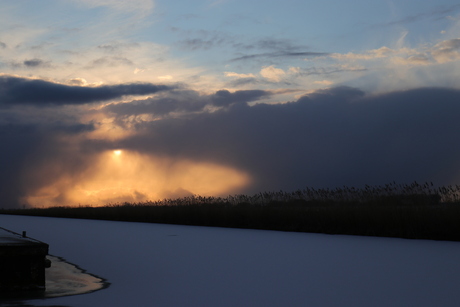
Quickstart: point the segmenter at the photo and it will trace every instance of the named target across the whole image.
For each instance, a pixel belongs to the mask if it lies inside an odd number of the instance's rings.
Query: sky
[[[456,116],[460,111],[460,3],[450,0],[430,1],[410,0],[396,1],[330,0],[311,2],[292,0],[268,0],[263,3],[234,0],[165,1],[161,0],[25,0],[7,1],[0,1],[0,191],[3,207],[34,206],[98,205],[128,201],[135,202],[193,195],[218,196],[281,190],[290,191],[310,187],[362,186],[399,182],[428,181],[439,185],[460,184],[460,145],[458,141],[460,124]]]

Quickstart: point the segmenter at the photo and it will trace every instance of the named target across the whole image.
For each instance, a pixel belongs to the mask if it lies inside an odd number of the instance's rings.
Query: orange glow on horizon
[[[63,175],[52,184],[31,192],[22,200],[30,206],[39,207],[89,205],[99,206],[111,203],[128,202],[138,202],[168,198],[176,198],[194,194],[205,196],[225,196],[236,192],[250,182],[250,178],[247,174],[229,167],[211,163],[153,157],[125,150],[116,149],[100,154],[93,165],[76,175]]]

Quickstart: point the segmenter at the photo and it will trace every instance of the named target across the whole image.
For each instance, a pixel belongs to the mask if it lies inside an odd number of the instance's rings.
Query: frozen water
[[[50,254],[60,256],[99,276],[106,278],[112,284],[109,288],[87,294],[39,300],[31,300],[24,302],[29,306],[196,306],[367,306],[419,306],[460,306],[460,260],[460,243],[436,241],[299,233],[154,224],[32,217],[0,215],[0,226],[18,232],[25,230],[31,237],[50,244]]]
[[[81,294],[92,292],[102,289],[108,285],[104,281],[104,280],[86,272],[77,266],[70,263],[59,257],[51,256],[46,256],[51,262],[51,267],[46,269],[46,286],[45,297],[56,297]]]

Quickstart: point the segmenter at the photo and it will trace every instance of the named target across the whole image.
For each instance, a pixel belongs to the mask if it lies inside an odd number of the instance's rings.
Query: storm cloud
[[[120,146],[147,153],[219,163],[248,171],[255,181],[244,192],[285,189],[290,190],[307,186],[328,187],[348,185],[381,184],[391,182],[433,181],[439,184],[449,184],[459,180],[460,144],[458,137],[460,126],[457,115],[460,111],[460,90],[437,88],[423,88],[370,96],[358,89],[346,87],[340,87],[314,93],[289,103],[272,105],[260,104],[252,106],[237,104],[217,112],[197,114],[192,118],[176,118],[144,123],[137,127],[141,133],[122,142]]]
[[[9,124],[0,124],[0,159],[1,163],[0,180],[0,194],[2,198],[1,207],[5,208],[23,206],[21,200],[30,191],[52,182],[64,172],[71,174],[86,168],[91,161],[83,152],[87,149],[81,148],[76,148],[72,144],[74,137],[94,129],[92,124],[43,124]],[[29,172],[30,168],[34,168],[49,165],[50,160],[58,162],[54,168],[46,168],[44,172],[36,173]]]
[[[0,106],[25,105],[43,106],[54,105],[74,105],[85,104],[119,98],[126,95],[144,95],[153,94],[162,91],[173,89],[173,86],[162,85],[158,85],[147,83],[136,83],[90,87],[72,86],[45,81],[44,80],[23,78],[8,76],[0,76]]]
[[[317,187],[358,186],[388,183],[394,181],[403,183],[431,181],[438,185],[460,183],[460,144],[458,134],[460,126],[457,116],[460,111],[460,90],[445,88],[421,88],[375,95],[371,95],[353,87],[339,87],[318,91],[301,97],[294,101],[278,104],[257,103],[258,99],[269,97],[272,93],[258,90],[229,92],[224,90],[202,96],[198,92],[182,90],[159,94],[159,98],[109,105],[99,111],[115,117],[114,123],[122,123],[129,115],[148,114],[167,114],[181,110],[186,116],[167,116],[153,121],[140,118],[125,137],[112,140],[88,138],[88,133],[94,130],[97,124],[68,123],[64,124],[0,124],[0,158],[3,162],[0,177],[0,191],[5,201],[3,206],[20,206],[22,199],[30,193],[52,185],[56,178],[64,179],[72,185],[86,174],[101,153],[116,149],[120,149],[147,157],[167,157],[168,161],[191,161],[195,163],[207,163],[241,171],[250,176],[250,182],[234,192],[249,193],[280,189],[290,191],[307,186]],[[53,203],[65,203],[66,197],[57,194]],[[204,107],[215,106],[213,110]]]

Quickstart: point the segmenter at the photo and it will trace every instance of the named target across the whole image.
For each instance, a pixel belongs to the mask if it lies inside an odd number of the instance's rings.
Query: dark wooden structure
[[[25,232],[21,235],[0,227],[0,297],[5,296],[25,293],[38,292],[43,292],[45,289],[45,268],[49,266],[49,262],[46,258],[49,248],[48,244],[27,237]]]

